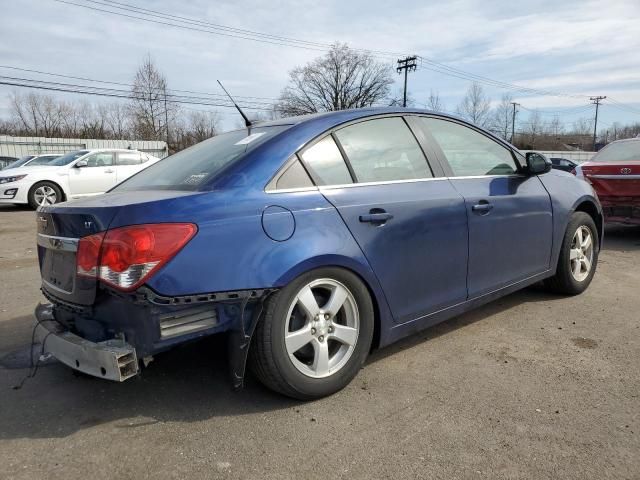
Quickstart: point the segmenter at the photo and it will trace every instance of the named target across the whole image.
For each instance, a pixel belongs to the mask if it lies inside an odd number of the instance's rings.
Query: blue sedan
[[[526,156],[490,133],[453,117],[421,110],[388,108],[369,108],[282,119],[223,134],[167,158],[120,184],[105,195],[40,208],[37,214],[39,258],[43,292],[50,302],[37,306],[35,331],[45,350],[72,368],[101,378],[122,381],[138,374],[154,355],[190,340],[225,332],[229,347],[229,366],[234,387],[242,386],[246,363],[265,386],[297,399],[312,399],[336,392],[353,380],[369,352],[490,301],[541,281],[552,291],[573,296],[586,290],[595,273],[602,236],[602,209],[590,184],[554,169],[544,156],[530,152]]]

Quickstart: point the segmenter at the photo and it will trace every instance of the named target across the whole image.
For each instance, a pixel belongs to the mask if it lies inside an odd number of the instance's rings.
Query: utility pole
[[[407,77],[408,71],[415,71],[417,67],[417,56],[409,56],[402,59],[398,59],[397,62],[398,66],[396,72],[400,74],[404,69],[404,84],[403,103],[402,107],[406,107],[407,95]]]
[[[595,153],[596,149],[596,139],[597,127],[598,113],[599,105],[601,100],[606,99],[606,96],[598,96],[594,97],[590,97],[591,102],[596,105],[595,118],[594,124],[593,143],[593,150]]]
[[[165,120],[166,137],[167,149],[167,153],[169,153],[169,127],[168,120],[167,99],[167,93],[165,88],[164,93],[164,100]]]
[[[512,133],[510,143],[512,143],[513,145],[515,130],[515,119],[517,111],[517,106],[520,106],[520,104],[515,102],[510,102],[513,106],[512,121]]]

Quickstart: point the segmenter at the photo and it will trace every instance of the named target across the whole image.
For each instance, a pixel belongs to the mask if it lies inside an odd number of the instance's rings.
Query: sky
[[[510,92],[521,107],[517,118],[523,123],[535,108],[549,121],[556,114],[567,127],[580,117],[592,117],[594,112],[587,96],[607,95],[600,109],[599,126],[607,128],[615,122],[640,122],[640,0],[574,1],[457,0],[452,1],[406,0],[394,3],[362,0],[288,0],[218,0],[214,2],[203,0],[118,0],[125,4],[231,27],[324,44],[343,42],[354,48],[384,51],[377,59],[394,67],[399,53],[414,54],[450,67],[501,82],[559,94]],[[289,71],[320,56],[323,52],[155,24],[52,0],[0,0],[0,76],[6,76],[74,82],[54,77],[6,68],[13,67],[131,84],[138,64],[149,54],[166,77],[170,88],[220,94],[216,79],[220,79],[234,95],[261,97],[264,103],[276,99],[287,82]],[[426,102],[431,91],[439,94],[447,110],[454,111],[471,81],[432,70],[424,61],[421,68],[409,74],[409,93],[418,105]],[[0,118],[9,116],[8,95],[17,88],[0,84]],[[239,123],[236,111],[219,107],[224,128],[234,128]],[[510,89],[484,84],[485,91],[495,104]],[[64,0],[72,3],[108,10],[103,0]],[[77,94],[55,93],[58,98],[81,99]],[[402,87],[402,77],[395,74],[394,93]],[[92,102],[106,101],[97,97],[81,97]]]

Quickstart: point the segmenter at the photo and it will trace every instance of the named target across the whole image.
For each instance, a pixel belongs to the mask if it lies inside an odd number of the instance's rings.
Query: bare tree
[[[104,119],[110,137],[117,139],[127,139],[131,138],[131,128],[132,130],[130,111],[124,104],[117,102],[100,106],[100,111],[101,115]]]
[[[493,115],[493,122],[491,129],[495,134],[506,140],[509,140],[511,136],[512,120],[512,106],[513,98],[509,93],[503,94],[500,103],[495,108]]]
[[[538,137],[544,134],[545,130],[545,124],[539,111],[535,110],[530,113],[528,120],[525,124],[524,132],[526,136],[527,146],[526,148],[531,149],[536,149],[536,141]]]
[[[370,55],[353,51],[346,45],[336,43],[326,55],[318,58],[304,66],[293,69],[290,73],[289,83],[281,93],[278,109],[285,115],[298,115],[326,111],[330,111],[371,106],[384,100],[388,95],[393,79],[390,66],[375,61]]]
[[[443,102],[442,102],[438,92],[431,90],[426,105],[428,109],[433,111],[440,112],[445,111],[445,107]]]
[[[388,106],[402,106],[404,101],[404,94],[402,89],[398,89],[393,96],[388,99]],[[409,91],[408,93],[407,91],[406,106],[409,107],[415,106],[415,100]]]
[[[192,112],[189,116],[189,132],[194,144],[200,142],[217,135],[220,129],[220,119],[217,112]]]
[[[49,136],[58,131],[62,121],[62,113],[59,105],[53,97],[46,95],[39,95],[34,93],[30,93],[24,96],[15,93],[11,95],[11,104],[12,114],[16,122],[30,135],[43,136]]]
[[[593,120],[589,118],[581,117],[573,123],[573,132],[570,133],[575,137],[574,142],[580,149],[584,149],[586,145],[590,145],[592,141],[593,127]]]
[[[564,126],[559,117],[555,115],[548,125],[548,134],[551,135],[552,139],[553,148],[555,149],[559,148],[560,144],[561,138],[564,132]]]
[[[166,79],[154,64],[150,56],[147,56],[143,63],[137,70],[132,89],[132,98],[131,111],[136,135],[142,138],[158,140],[167,138],[167,121],[173,120],[177,111],[177,105],[170,101]]]
[[[490,111],[490,99],[484,94],[484,90],[480,84],[474,82],[469,87],[465,96],[455,111],[462,117],[481,127],[485,127],[489,126],[491,120],[489,115]]]

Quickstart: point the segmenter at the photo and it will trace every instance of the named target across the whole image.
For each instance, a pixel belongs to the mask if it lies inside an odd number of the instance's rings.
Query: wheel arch
[[[61,183],[53,180],[47,179],[41,179],[33,183],[29,189],[27,195],[27,200],[29,200],[32,192],[37,185],[44,183],[49,183],[54,185],[58,187],[61,192],[63,197],[61,201],[66,201],[68,197],[67,198],[67,193],[65,189]]]
[[[363,282],[369,293],[372,303],[374,311],[374,332],[371,347],[372,350],[380,347],[384,329],[391,325],[392,320],[390,311],[383,291],[374,273],[369,266],[351,258],[338,255],[323,255],[318,257],[308,259],[298,264],[289,270],[282,276],[278,280],[278,286],[281,287],[286,285],[301,275],[319,268],[332,267],[341,268],[355,275]]]
[[[601,209],[599,209],[596,203],[593,199],[587,198],[581,198],[573,208],[573,212],[583,212],[591,216],[596,226],[598,237],[598,247],[599,249],[602,242],[603,232],[603,215]]]

